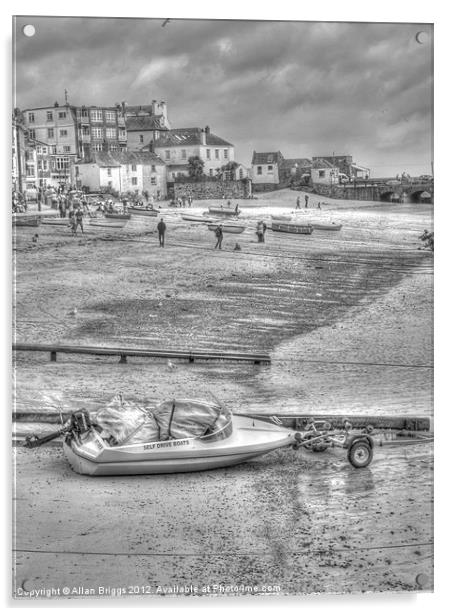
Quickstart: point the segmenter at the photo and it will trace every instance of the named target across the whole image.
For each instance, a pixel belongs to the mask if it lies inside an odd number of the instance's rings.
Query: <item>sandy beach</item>
[[[44,354],[16,353],[16,413],[44,413],[98,408],[119,390],[131,400],[156,402],[173,396],[207,398],[213,393],[235,411],[263,413],[287,412],[433,415],[433,253],[420,249],[419,234],[432,226],[433,206],[416,204],[397,205],[327,200],[310,196],[310,209],[294,211],[297,192],[286,190],[239,202],[245,233],[225,236],[222,251],[214,250],[215,238],[205,225],[181,220],[181,209],[162,207],[162,215],[168,227],[165,249],[159,249],[155,219],[134,218],[121,229],[87,228],[87,234],[71,237],[70,230],[40,225],[38,243],[30,241],[36,229],[18,228],[14,239],[15,283],[15,324],[17,341],[169,348],[262,351],[271,353],[271,366],[176,361],[171,372],[164,361],[134,359],[123,365],[113,358],[60,356],[55,364]],[[28,451],[16,448],[16,580],[29,588],[50,583],[100,585],[147,584],[155,590],[159,584],[242,584],[280,585],[279,593],[351,592],[419,589],[415,576],[424,572],[432,589],[432,509],[433,487],[431,447],[418,446],[405,450],[378,451],[371,466],[358,473],[348,465],[343,454],[273,454],[235,468],[207,473],[164,477],[91,479],[74,475],[57,448]],[[267,231],[264,245],[257,242],[255,227],[261,218],[271,227],[271,214],[344,225],[340,232],[316,231],[308,237]],[[212,203],[196,201],[189,213],[200,214]],[[80,490],[91,497],[75,505]],[[112,534],[119,538],[112,548]]]

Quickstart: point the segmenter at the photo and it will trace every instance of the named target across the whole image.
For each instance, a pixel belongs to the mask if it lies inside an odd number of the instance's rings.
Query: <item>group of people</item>
[[[296,209],[301,209],[301,200],[299,195],[296,200]],[[306,194],[304,198],[305,200],[305,208],[308,208],[309,200],[309,196],[307,195]],[[319,200],[317,207],[319,209],[321,209],[321,203]]]
[[[178,197],[172,201],[172,205],[176,205],[176,207],[186,207],[186,204],[188,207],[192,207],[193,202],[193,198],[191,195],[185,196],[187,195],[183,195]]]

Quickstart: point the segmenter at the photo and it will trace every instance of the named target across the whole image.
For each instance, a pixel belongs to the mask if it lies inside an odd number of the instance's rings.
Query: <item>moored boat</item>
[[[131,218],[131,214],[129,213],[124,214],[118,213],[106,213],[105,216],[106,219],[119,220],[130,220]]]
[[[290,222],[272,221],[272,231],[299,234],[312,234],[313,228],[311,224],[303,223]]]
[[[159,210],[156,210],[152,208],[137,207],[131,206],[132,207],[128,207],[128,212],[132,214],[138,214],[136,215],[155,217],[159,215],[160,214]]]
[[[127,220],[123,220],[115,221],[116,220],[109,221],[105,219],[92,219],[89,223],[91,227],[92,226],[100,227],[105,228],[123,228],[127,222]]]
[[[209,218],[205,216],[201,215],[184,214],[180,216],[182,217],[181,218],[186,221],[196,222],[207,223],[211,223],[213,222],[213,218]]]
[[[238,208],[224,207],[209,207],[208,210],[210,214],[220,215],[227,216],[239,216],[240,212],[241,212]]]
[[[215,231],[218,227],[221,224],[224,233],[231,233],[238,234],[243,233],[246,227],[242,225],[224,223],[226,224],[220,223],[216,224],[217,223],[211,223],[213,224],[208,224],[208,229],[212,231]]]
[[[277,221],[288,222],[292,221],[292,216],[286,215],[271,215],[271,219]]]
[[[70,226],[70,219],[68,218],[43,218],[41,221],[43,225],[64,226]]]
[[[13,214],[12,219],[12,224],[15,226],[20,226],[35,227],[39,226],[41,220],[38,215],[32,215],[24,213],[18,214]]]
[[[319,230],[338,231],[342,228],[342,224],[338,224],[333,222],[334,223],[310,223],[314,230]]]

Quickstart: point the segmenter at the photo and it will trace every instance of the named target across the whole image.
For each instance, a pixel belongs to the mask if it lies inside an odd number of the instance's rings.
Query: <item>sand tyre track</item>
[[[354,439],[348,449],[347,454],[347,458],[351,465],[357,468],[363,468],[369,465],[373,458],[373,450],[371,442],[366,438],[359,438]]]

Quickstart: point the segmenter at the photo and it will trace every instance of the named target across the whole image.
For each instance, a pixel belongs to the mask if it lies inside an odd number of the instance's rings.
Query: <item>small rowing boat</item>
[[[181,217],[183,220],[193,222],[208,223],[212,223],[214,219],[201,215],[182,214]]]
[[[105,228],[123,228],[125,225],[127,221],[126,220],[114,221],[108,222],[110,221],[99,219],[94,219],[89,222],[90,226],[95,226]]]
[[[106,219],[121,220],[126,220],[126,221],[131,219],[131,214],[129,213],[125,214],[115,213],[106,213],[105,216]]]
[[[224,207],[209,207],[208,209],[210,214],[220,215],[227,216],[239,216],[240,212],[240,210],[236,208]]]
[[[292,216],[286,215],[271,215],[271,219],[276,221],[289,222],[292,220]]]
[[[70,226],[70,220],[67,218],[43,218],[42,221],[41,221],[43,225],[64,226]]]
[[[160,214],[159,210],[156,210],[152,208],[130,207],[128,207],[128,212],[132,214],[138,214],[136,215],[155,217],[159,215]]]
[[[39,216],[35,215],[30,215],[22,213],[17,214],[13,214],[12,219],[12,224],[15,226],[20,226],[35,227],[39,226],[41,220]]]
[[[230,224],[224,224],[220,223],[221,225],[224,233],[231,233],[238,234],[243,233],[246,227],[242,225]],[[214,224],[208,224],[208,229],[212,231],[215,231],[220,225],[218,224],[212,223]]]
[[[342,228],[342,224],[338,224],[333,222],[334,223],[310,223],[314,230],[319,230],[334,231],[338,231]]]
[[[312,225],[306,223],[286,222],[277,221],[273,221],[271,226],[272,231],[299,234],[312,234],[313,230]]]

